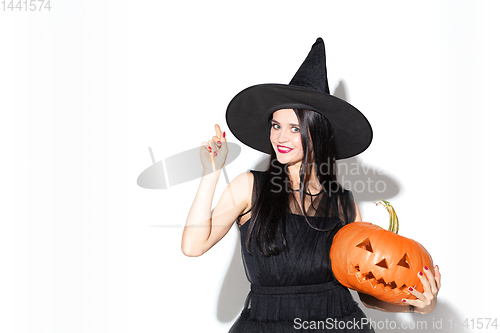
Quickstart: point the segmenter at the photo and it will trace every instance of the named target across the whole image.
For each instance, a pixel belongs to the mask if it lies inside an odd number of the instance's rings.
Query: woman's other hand
[[[414,300],[410,299],[402,300],[407,304],[415,306],[415,312],[423,314],[429,313],[433,311],[437,303],[437,297],[439,290],[441,286],[441,275],[439,271],[439,267],[436,265],[434,268],[434,275],[428,267],[424,267],[422,271],[417,274],[422,283],[424,288],[424,292],[422,293],[412,288],[408,288],[411,294],[418,298]]]

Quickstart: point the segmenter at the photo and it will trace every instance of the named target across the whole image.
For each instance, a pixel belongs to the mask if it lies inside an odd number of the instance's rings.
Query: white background
[[[424,243],[444,275],[437,309],[427,316],[365,311],[370,318],[379,320],[443,322],[442,332],[466,332],[465,328],[448,326],[469,319],[499,317],[498,258],[498,170],[500,65],[499,24],[500,3],[496,1],[308,1],[88,1],[51,1],[51,12],[0,12],[0,142],[1,146],[0,263],[0,332],[223,332],[229,329],[241,309],[248,287],[239,256],[238,232],[235,228],[214,248],[200,258],[186,258],[180,251],[182,226],[197,188],[198,179],[163,191],[139,188],[136,177],[153,162],[147,147],[151,147],[157,161],[194,147],[212,136],[215,122],[226,130],[225,109],[232,96],[250,85],[269,82],[288,83],[318,36],[325,40],[331,93],[341,84],[347,99],[365,114],[374,128],[374,140],[369,149],[355,160],[379,175],[388,186],[385,195],[395,206],[401,221],[400,234]],[[357,197],[364,219],[387,227],[387,212],[371,203],[371,194],[361,190]],[[244,146],[240,157],[226,168],[230,179],[255,166],[264,156]],[[220,195],[225,183],[221,178],[216,196]],[[227,140],[238,143],[228,130]],[[376,332],[398,331],[384,328]]]

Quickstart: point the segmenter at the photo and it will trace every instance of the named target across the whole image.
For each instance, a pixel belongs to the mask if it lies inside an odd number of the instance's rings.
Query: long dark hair
[[[349,222],[348,212],[353,211],[352,202],[346,198],[345,191],[337,180],[336,157],[333,128],[326,117],[316,112],[303,109],[293,109],[298,119],[302,144],[304,155],[300,170],[300,202],[302,212],[308,224],[316,230],[325,231],[330,229],[320,229],[312,224],[304,210],[305,191],[308,190],[306,185],[313,167],[319,182],[327,195],[337,202],[338,214],[340,210],[343,216],[339,216],[344,224]],[[267,256],[276,255],[287,246],[285,235],[285,216],[288,211],[291,197],[290,181],[288,177],[288,165],[279,163],[275,151],[271,147],[270,156],[270,162],[253,207],[246,239],[246,248],[251,254],[251,243],[254,229],[256,243],[260,252]],[[269,121],[271,127],[272,114]]]

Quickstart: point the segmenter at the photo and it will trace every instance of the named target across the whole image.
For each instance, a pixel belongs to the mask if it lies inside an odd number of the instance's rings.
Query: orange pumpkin
[[[432,269],[433,265],[431,256],[423,246],[414,240],[397,235],[399,224],[395,211],[388,201],[381,200],[385,203],[380,203],[389,211],[391,223],[388,231],[372,223],[360,222],[350,223],[339,230],[333,240],[330,252],[333,273],[340,283],[349,288],[375,297],[383,301],[398,304],[403,298],[414,299],[417,298],[409,293],[408,287],[412,287],[423,293],[423,286],[417,275],[426,266]]]

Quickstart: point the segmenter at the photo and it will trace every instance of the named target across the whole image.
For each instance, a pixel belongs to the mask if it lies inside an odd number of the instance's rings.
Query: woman
[[[326,75],[326,61],[323,41],[318,39],[289,85],[267,84],[254,86],[241,91],[229,104],[226,116],[231,131],[239,140],[255,149],[272,154],[267,172],[250,172],[239,175],[227,186],[215,208],[211,211],[214,190],[227,155],[226,136],[216,124],[216,136],[201,146],[200,155],[204,169],[199,189],[187,218],[182,241],[182,252],[189,256],[199,256],[206,252],[226,234],[235,220],[241,231],[242,254],[247,276],[252,285],[243,310],[230,332],[292,332],[309,329],[344,332],[373,332],[367,320],[348,290],[337,282],[331,270],[329,249],[334,235],[343,225],[361,220],[361,216],[350,192],[342,188],[336,177],[336,160],[353,156],[365,150],[371,142],[372,130],[366,118],[350,104],[330,95]],[[418,298],[399,305],[386,303],[360,293],[360,299],[367,307],[387,311],[428,313],[434,309],[440,284],[440,274],[436,266],[434,275],[430,269],[422,268],[425,274],[419,275],[425,289],[424,293],[410,291]]]

